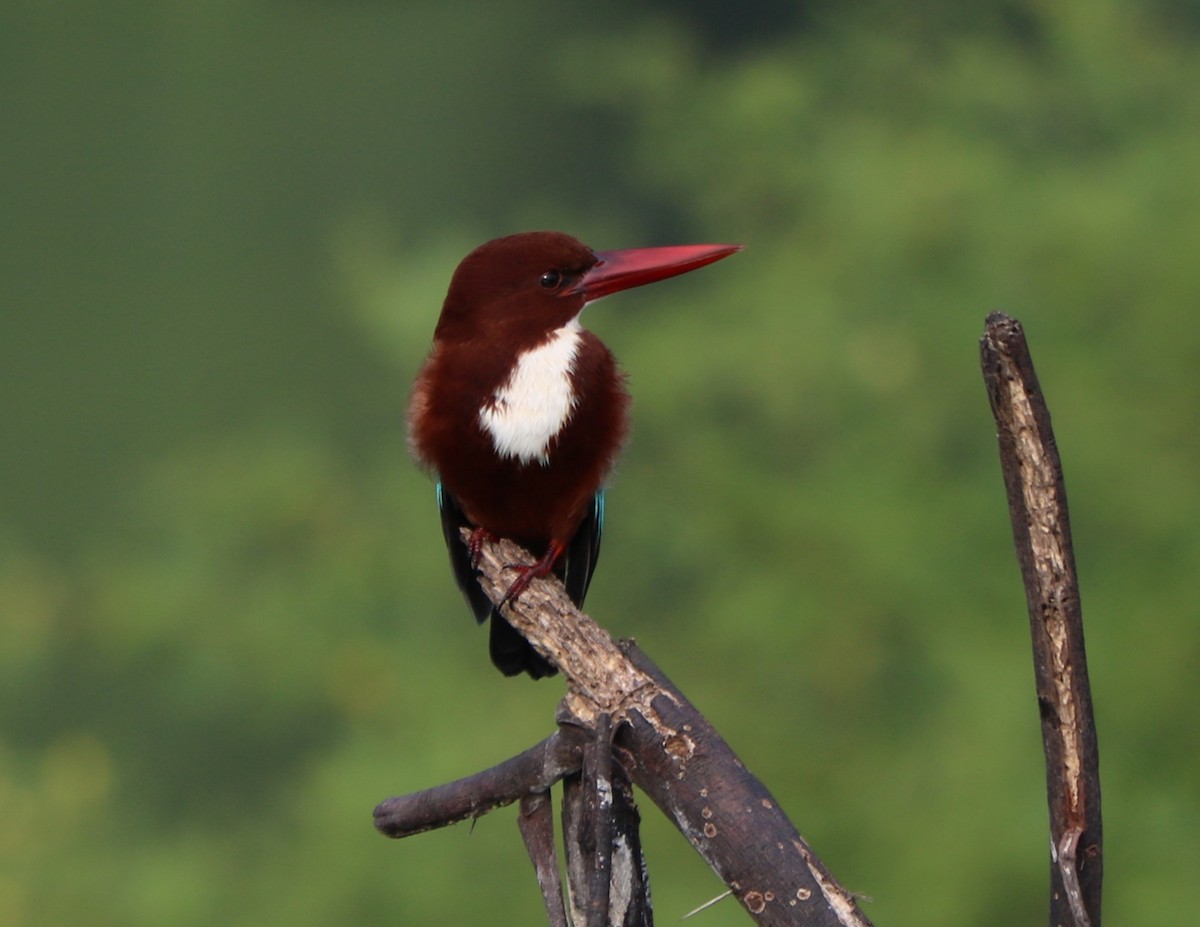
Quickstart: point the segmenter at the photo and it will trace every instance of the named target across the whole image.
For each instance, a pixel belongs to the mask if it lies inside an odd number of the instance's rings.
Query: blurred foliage
[[[1187,0],[864,4],[517,1],[491,8],[416,2],[13,2],[0,9],[0,98],[3,102],[0,385],[0,924],[538,924],[541,905],[510,812],[392,845],[372,833],[369,810],[381,797],[445,781],[504,758],[547,733],[561,685],[500,679],[448,575],[428,481],[405,457],[403,403],[455,262],[480,240],[524,228],[562,228],[601,248],[705,239],[746,242],[746,252],[699,275],[620,296],[587,314],[629,370],[636,399],[635,437],[610,493],[610,528],[589,609],[618,634],[635,634],[756,770],[877,923],[1006,925],[1044,920],[1047,864],[1041,759],[1024,610],[976,347],[986,312],[1001,308],[1025,321],[1067,468],[1103,756],[1108,920],[1115,923],[1198,920],[1190,873],[1200,856],[1200,631],[1190,580],[1200,562],[1198,512],[1200,357],[1200,8]],[[668,923],[721,889],[661,815],[644,808],[658,917]],[[706,925],[747,922],[727,901],[696,917]]]

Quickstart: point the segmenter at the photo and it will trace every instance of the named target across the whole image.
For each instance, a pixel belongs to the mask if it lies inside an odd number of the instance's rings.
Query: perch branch
[[[779,927],[802,925],[870,927],[851,895],[835,881],[763,785],[752,775],[715,730],[660,671],[632,645],[618,646],[603,629],[573,606],[559,582],[536,580],[506,612],[509,621],[567,677],[568,693],[560,710],[593,731],[602,716],[611,715],[619,759],[632,781],[650,796],[723,880],[757,924]],[[493,601],[501,600],[511,580],[510,565],[532,563],[531,556],[504,539],[483,544],[480,582]]]

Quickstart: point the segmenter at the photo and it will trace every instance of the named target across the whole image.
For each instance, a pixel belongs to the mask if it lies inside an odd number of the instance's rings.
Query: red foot
[[[510,587],[499,604],[500,607],[514,603],[526,590],[532,581],[537,578],[547,576],[552,572],[554,565],[565,549],[565,545],[556,541],[551,541],[544,556],[532,565],[510,565],[506,568],[516,571],[519,575]]]
[[[478,568],[482,553],[482,548],[485,542],[497,540],[492,533],[481,527],[476,527],[472,532],[469,538],[468,545],[468,549],[470,557],[470,561],[473,568]]]

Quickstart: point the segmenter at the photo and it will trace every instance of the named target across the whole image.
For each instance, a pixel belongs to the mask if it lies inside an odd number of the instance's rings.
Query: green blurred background
[[[547,734],[562,682],[501,679],[447,572],[429,480],[405,456],[403,408],[456,260],[481,241],[517,230],[560,227],[601,248],[699,241],[744,241],[747,251],[699,274],[607,300],[586,317],[626,365],[635,397],[635,435],[609,498],[610,528],[588,609],[617,634],[633,635],[720,728],[878,924],[1043,924],[1048,862],[1042,763],[1025,612],[976,347],[986,313],[999,308],[1025,321],[1067,469],[1102,750],[1109,923],[1200,923],[1194,873],[1200,861],[1200,625],[1197,620],[1200,351],[1200,6],[1192,0],[921,0],[893,3],[510,0],[506,4],[283,0],[9,0],[0,11],[0,418],[0,925],[539,924],[541,902],[509,808],[476,822],[392,844],[370,828],[376,801],[476,771]],[[678,834],[647,804],[645,830],[658,918],[668,924],[723,889]],[[694,918],[701,927],[748,922],[728,900]]]

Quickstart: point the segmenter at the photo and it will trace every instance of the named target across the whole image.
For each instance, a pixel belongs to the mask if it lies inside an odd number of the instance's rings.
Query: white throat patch
[[[496,451],[503,457],[516,457],[523,463],[539,462],[546,466],[549,443],[568,421],[576,401],[571,376],[577,356],[582,329],[577,319],[554,332],[549,342],[520,354],[509,378],[493,394],[479,411],[480,424],[490,436]]]

